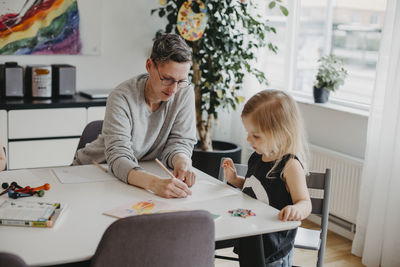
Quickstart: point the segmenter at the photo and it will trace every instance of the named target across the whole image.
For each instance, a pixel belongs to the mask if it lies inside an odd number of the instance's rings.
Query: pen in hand
[[[160,161],[156,158],[155,160],[160,167],[173,179],[177,179],[180,180],[174,176]],[[187,190],[189,190],[185,193],[189,195],[191,195],[192,194],[190,190],[189,189],[186,184],[184,184]],[[183,189],[183,190],[187,191],[184,189]],[[185,196],[186,198],[186,195]]]
[[[91,162],[98,167],[103,171],[107,173],[108,171],[98,163],[94,160]]]
[[[161,162],[156,158],[155,160],[162,169],[172,178],[176,178]]]

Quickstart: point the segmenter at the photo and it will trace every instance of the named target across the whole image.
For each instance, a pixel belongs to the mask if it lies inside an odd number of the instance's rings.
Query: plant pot
[[[241,163],[241,147],[233,143],[226,142],[220,141],[213,141],[212,143],[214,151],[204,151],[200,149],[200,142],[198,142],[194,149],[192,157],[192,165],[196,168],[216,178],[218,178],[220,163],[222,158],[227,157],[231,158],[235,163]]]
[[[317,103],[326,103],[328,101],[330,93],[330,90],[328,90],[324,87],[320,88],[318,88],[314,86],[313,90],[314,102]]]

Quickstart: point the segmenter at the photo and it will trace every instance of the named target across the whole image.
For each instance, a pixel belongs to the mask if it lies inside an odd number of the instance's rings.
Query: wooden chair
[[[311,172],[306,177],[307,187],[310,189],[316,189],[323,190],[323,198],[317,198],[311,197],[312,205],[312,214],[315,214],[321,216],[321,226],[320,230],[312,230],[301,227],[299,227],[297,233],[294,246],[296,248],[306,249],[313,250],[318,250],[317,267],[323,267],[324,256],[326,245],[326,239],[328,226],[329,208],[330,191],[331,181],[331,169],[326,169],[325,173],[321,173]]]
[[[27,267],[28,265],[18,256],[14,254],[4,252],[0,252],[0,266],[15,267]]]
[[[299,227],[296,235],[294,247],[303,249],[318,250],[318,255],[317,266],[322,267],[323,265],[324,256],[326,245],[326,240],[328,224],[330,191],[331,181],[331,169],[326,169],[325,173],[310,172],[306,177],[307,188],[312,189],[323,190],[323,198],[317,198],[311,197],[312,207],[312,213],[321,216],[321,230],[312,230],[301,227]],[[229,240],[218,244],[217,249],[232,247],[235,245],[236,240]],[[241,164],[235,164],[238,175],[245,176],[247,169],[247,165]],[[221,162],[218,179],[222,181],[226,181],[223,174],[222,163],[224,159],[222,159]],[[239,261],[238,258],[216,255],[216,258]]]
[[[209,212],[202,210],[194,210],[133,216],[127,217],[116,221],[110,225],[103,235],[94,255],[91,261],[91,267],[125,266],[156,267],[173,267],[177,266],[194,267],[209,267],[214,266],[215,238],[215,231],[213,218]]]

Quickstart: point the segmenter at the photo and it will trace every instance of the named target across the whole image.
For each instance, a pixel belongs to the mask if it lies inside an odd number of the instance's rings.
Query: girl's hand
[[[281,210],[278,215],[280,220],[283,221],[299,221],[303,219],[300,211],[296,206],[292,205],[288,205]]]
[[[237,178],[237,174],[236,169],[232,160],[233,159],[227,158],[226,157],[223,161],[222,166],[224,170],[224,175],[228,183],[234,184],[234,180],[238,179]]]

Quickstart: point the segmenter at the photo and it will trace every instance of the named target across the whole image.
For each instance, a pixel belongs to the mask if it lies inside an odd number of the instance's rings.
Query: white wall
[[[305,122],[309,140],[312,144],[320,146],[355,157],[363,159],[365,151],[368,118],[364,116],[336,110],[334,110],[317,105],[298,103]]]
[[[311,144],[319,146],[339,152],[357,158],[363,159],[365,150],[368,118],[366,116],[354,114],[347,112],[335,110],[318,105],[301,103],[298,103],[305,122],[305,127],[308,135],[308,139]],[[224,112],[219,113],[218,123],[214,125],[213,132],[213,136],[215,140],[231,141],[241,145],[243,149],[242,162],[246,162],[251,151],[247,145],[245,131],[241,122],[240,116],[241,108],[237,111],[228,113]]]
[[[114,1],[99,0],[100,4],[94,8],[102,8],[102,18],[99,18],[99,27],[101,27],[101,54],[97,56],[72,56],[68,55],[56,56],[0,56],[0,63],[8,61],[16,61],[23,66],[31,64],[51,64],[62,63],[75,65],[77,69],[77,90],[97,88],[113,88],[120,83],[137,74],[145,72],[145,60],[150,55],[153,38],[157,30],[163,28],[165,24],[156,14],[150,15],[151,9],[159,6],[159,0],[112,0]],[[89,15],[96,19],[98,11],[96,10]]]

